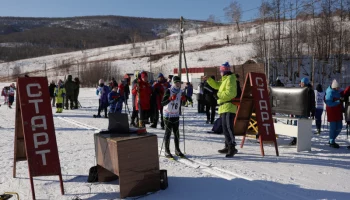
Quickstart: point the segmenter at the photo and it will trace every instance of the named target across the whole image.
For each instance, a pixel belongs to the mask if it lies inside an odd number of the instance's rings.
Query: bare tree
[[[241,5],[237,2],[239,1],[234,0],[234,1],[230,3],[230,5],[224,8],[225,15],[229,22],[234,23],[236,24],[238,31],[240,31],[239,24],[242,16],[242,12]]]
[[[215,17],[212,13],[211,16],[210,14],[207,20],[208,24],[209,25],[213,25],[215,22]]]

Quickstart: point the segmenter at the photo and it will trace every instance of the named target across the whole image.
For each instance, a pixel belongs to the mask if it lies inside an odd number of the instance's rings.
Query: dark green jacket
[[[66,82],[65,81],[65,85],[66,95],[69,96],[74,96],[74,90],[76,89],[76,85],[73,81],[72,79],[72,75],[68,75],[68,78]]]

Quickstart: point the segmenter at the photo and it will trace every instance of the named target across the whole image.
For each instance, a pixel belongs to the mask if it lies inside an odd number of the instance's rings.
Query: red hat
[[[141,74],[141,78],[148,77],[147,72],[142,72]]]

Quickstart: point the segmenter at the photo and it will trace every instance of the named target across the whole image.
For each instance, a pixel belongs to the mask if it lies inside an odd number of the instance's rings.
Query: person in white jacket
[[[16,87],[15,89],[15,85],[13,82],[10,86],[10,90],[8,92],[8,104],[9,108],[13,108],[11,107],[14,101],[15,91]]]
[[[318,84],[315,91],[315,103],[316,101],[315,119],[317,131],[316,134],[320,134],[321,131],[322,117],[323,112],[324,108],[324,101],[325,93],[322,88],[322,85],[320,84]]]

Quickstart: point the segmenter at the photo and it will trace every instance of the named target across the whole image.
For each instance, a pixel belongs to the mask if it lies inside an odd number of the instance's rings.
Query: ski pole
[[[183,111],[182,115],[183,119],[183,131],[184,145],[184,154],[186,154],[185,147],[185,134],[184,121],[184,108]]]
[[[164,134],[162,143],[161,148],[159,153],[159,157],[160,157],[163,147],[165,138],[165,134]]]

